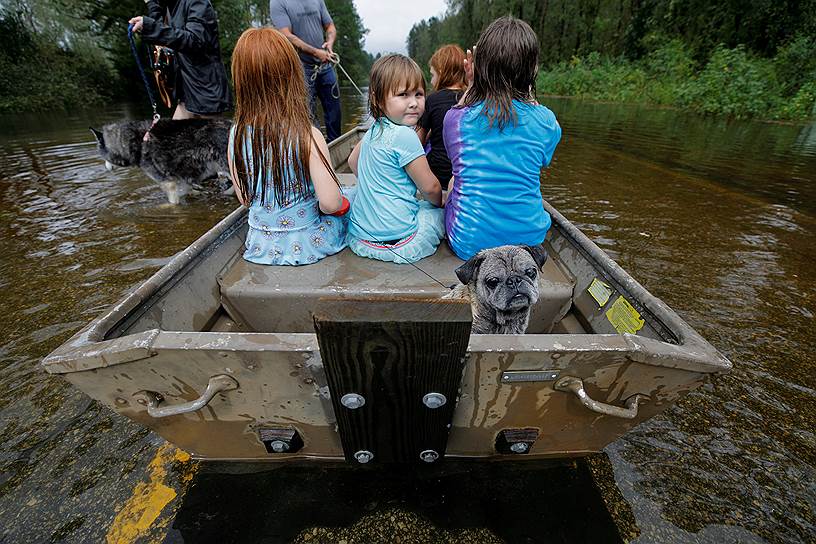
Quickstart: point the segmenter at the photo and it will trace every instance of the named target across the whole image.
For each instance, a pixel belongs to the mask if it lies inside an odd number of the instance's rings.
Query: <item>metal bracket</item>
[[[556,379],[560,371],[561,370],[530,370],[528,371],[506,371],[502,372],[501,379],[501,383],[534,382],[539,382],[552,381]]]
[[[558,391],[571,392],[576,395],[581,403],[590,410],[594,412],[606,415],[628,419],[634,419],[638,414],[638,402],[641,400],[649,400],[648,396],[639,394],[633,395],[626,400],[626,407],[622,408],[597,401],[588,396],[585,390],[581,379],[573,376],[566,376],[561,378],[554,384],[553,388]]]
[[[237,389],[239,385],[235,379],[226,375],[217,375],[210,378],[206,389],[200,397],[192,401],[176,405],[161,407],[159,405],[165,398],[159,393],[151,391],[139,391],[133,395],[140,398],[146,401],[148,414],[154,418],[158,418],[194,412],[203,408],[213,399],[215,395],[221,392]]]

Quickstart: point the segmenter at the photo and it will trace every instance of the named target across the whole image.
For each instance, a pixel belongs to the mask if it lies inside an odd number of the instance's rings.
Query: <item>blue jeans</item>
[[[319,97],[324,113],[327,143],[340,136],[341,124],[341,112],[339,96],[339,87],[336,74],[332,66],[328,63],[319,65],[303,63],[313,124],[320,127],[316,112],[316,102]]]

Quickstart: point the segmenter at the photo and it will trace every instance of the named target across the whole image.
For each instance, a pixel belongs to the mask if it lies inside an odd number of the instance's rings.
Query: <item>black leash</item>
[[[157,110],[157,103],[140,59],[133,34],[133,24],[129,24],[128,29],[128,38],[133,56],[136,62],[138,69],[152,106],[153,114],[153,120],[150,129],[145,133],[144,138],[145,141],[149,139],[150,131],[155,125],[161,117]]]

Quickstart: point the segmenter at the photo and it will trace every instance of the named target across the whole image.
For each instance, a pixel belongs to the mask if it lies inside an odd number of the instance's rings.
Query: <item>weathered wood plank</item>
[[[430,449],[443,456],[464,364],[471,324],[469,304],[447,300],[356,300],[326,300],[315,313],[315,326],[346,460],[356,463],[355,452],[371,451],[377,463],[402,462],[421,462],[419,453]],[[341,404],[341,397],[350,393],[361,395],[366,401],[362,407],[353,410]],[[443,406],[431,410],[422,401],[427,393],[441,393],[447,401]]]

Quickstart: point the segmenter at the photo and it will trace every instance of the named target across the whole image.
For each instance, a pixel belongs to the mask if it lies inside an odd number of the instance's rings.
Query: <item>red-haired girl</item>
[[[452,175],[452,168],[443,139],[443,121],[448,110],[458,103],[467,85],[464,67],[465,53],[459,46],[450,44],[440,47],[433,55],[430,60],[431,84],[435,92],[427,97],[425,111],[419,121],[418,134],[423,145],[430,142],[430,149],[427,154],[428,162],[432,171],[439,181],[443,189],[447,190],[449,181]]]
[[[336,175],[327,160],[329,153],[323,134],[311,125],[303,70],[294,47],[282,34],[272,28],[255,28],[244,31],[237,43],[231,60],[236,98],[235,119],[230,135],[228,155],[232,180],[239,202],[249,208],[248,219],[249,227],[244,258],[254,263],[280,265],[301,265],[313,263],[324,257],[338,252],[345,247],[346,218],[331,215],[341,215],[349,209],[349,201],[341,192]]]

